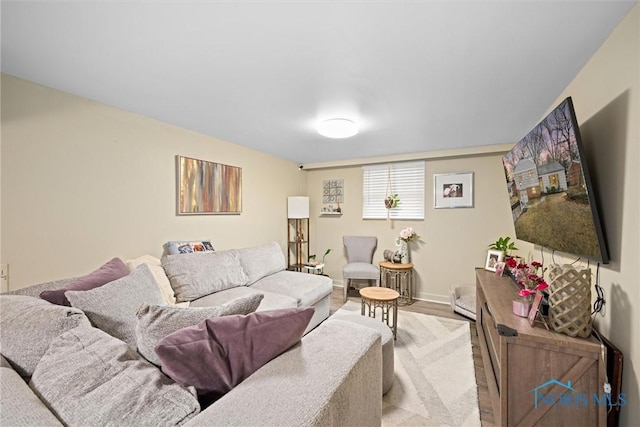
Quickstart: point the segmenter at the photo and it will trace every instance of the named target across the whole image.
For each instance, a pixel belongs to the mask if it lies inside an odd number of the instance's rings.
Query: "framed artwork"
[[[502,251],[492,250],[487,251],[487,256],[485,264],[485,270],[496,272],[498,265],[503,261],[504,257],[504,253]]]
[[[240,214],[242,210],[242,168],[185,157],[177,155],[176,159],[177,175],[177,215],[233,214]]]
[[[434,208],[473,208],[473,172],[467,173],[461,173],[439,174],[434,175]]]
[[[344,203],[344,179],[334,179],[330,180],[323,180],[323,189],[321,214],[342,214],[342,209],[340,205]]]

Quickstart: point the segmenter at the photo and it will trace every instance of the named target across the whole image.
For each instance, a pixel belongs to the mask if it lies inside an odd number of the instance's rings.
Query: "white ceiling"
[[[155,1],[46,1],[1,1],[1,67],[5,73],[301,163],[318,162],[518,142],[542,117],[554,101],[637,1],[215,1],[183,2]],[[329,140],[315,133],[316,122],[331,117],[349,117],[360,123],[361,134],[346,140]]]

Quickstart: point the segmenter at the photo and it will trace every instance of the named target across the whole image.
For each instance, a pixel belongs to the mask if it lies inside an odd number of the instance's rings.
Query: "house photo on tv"
[[[557,107],[502,158],[517,238],[550,249],[605,263],[609,260],[585,158],[585,154],[570,96]]]

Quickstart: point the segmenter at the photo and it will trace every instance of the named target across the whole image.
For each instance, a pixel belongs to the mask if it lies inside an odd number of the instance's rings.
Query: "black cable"
[[[594,300],[593,309],[591,315],[601,312],[606,302],[603,288],[599,284],[599,275],[600,263],[597,263],[596,274],[595,288],[597,295],[595,302]]]

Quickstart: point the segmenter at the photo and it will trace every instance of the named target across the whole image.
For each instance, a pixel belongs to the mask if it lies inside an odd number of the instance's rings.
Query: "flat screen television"
[[[609,263],[608,253],[583,147],[571,97],[568,97],[521,140],[502,158],[515,229],[517,238],[543,247],[603,263]]]

